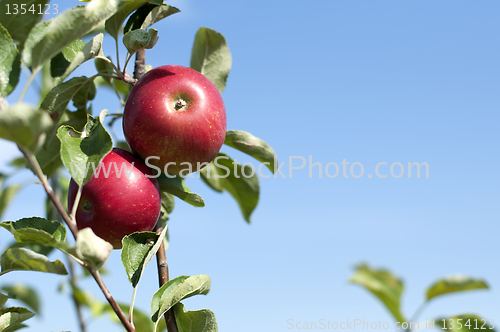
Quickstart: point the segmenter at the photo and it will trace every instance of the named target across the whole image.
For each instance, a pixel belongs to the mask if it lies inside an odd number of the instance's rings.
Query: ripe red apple
[[[214,84],[198,71],[186,67],[175,65],[167,65],[155,68],[146,73],[132,89],[126,103],[123,114],[123,129],[125,137],[130,147],[149,165],[158,166],[163,173],[167,164],[166,174],[177,175],[182,169],[184,174],[198,170],[198,163],[209,162],[215,158],[224,141],[226,132],[226,118],[225,107],[221,96]]]
[[[153,175],[150,169],[139,159],[126,150],[115,148],[101,161],[99,173],[94,172],[93,176],[83,187],[81,197],[76,214],[76,221],[79,229],[90,227],[96,235],[111,243],[116,250],[122,247],[121,241],[124,236],[138,231],[150,231],[154,228],[161,210],[161,198],[158,184],[155,178],[148,178],[144,175]],[[68,194],[68,206],[71,211],[79,186],[71,179]],[[93,171],[91,166],[89,172]]]

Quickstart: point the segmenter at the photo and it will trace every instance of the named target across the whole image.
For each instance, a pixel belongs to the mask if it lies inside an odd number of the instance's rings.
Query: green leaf
[[[1,331],[4,332],[12,332],[28,327],[26,324],[19,323],[15,323],[7,328],[7,329]]]
[[[67,78],[75,69],[83,63],[97,56],[102,56],[102,49],[103,35],[104,34],[100,33],[93,38],[78,52],[74,56],[65,70],[62,75],[55,80],[56,85],[60,84],[63,80]]]
[[[50,21],[41,40],[36,43],[31,52],[31,66],[34,68],[40,67],[46,62],[52,58],[64,48],[75,40],[82,37],[97,27],[102,21],[107,19],[118,10],[121,3],[119,1],[97,0],[93,0],[87,6],[77,7],[68,10]]]
[[[349,281],[362,286],[378,298],[387,308],[398,322],[404,322],[406,321],[400,310],[400,299],[403,289],[403,282],[386,270],[373,270],[368,266],[364,264],[357,266],[356,271]]]
[[[19,307],[13,307],[0,310],[0,331],[9,331],[7,330],[14,331],[8,328],[16,326],[20,323],[34,316],[34,313],[25,308]]]
[[[153,48],[156,44],[158,40],[158,31],[152,28],[147,31],[142,29],[134,30],[126,33],[123,38],[123,43],[127,49],[130,54],[131,55],[135,53],[139,50],[144,48],[149,49]]]
[[[32,72],[31,75],[37,75],[39,71],[41,75],[39,75],[40,81],[39,97],[43,100],[54,86],[55,86],[54,82],[54,78],[51,76],[50,71],[50,62],[48,62],[44,64],[40,70]]]
[[[167,17],[181,11],[173,6],[171,6],[164,4],[159,5],[155,4],[146,4],[137,9],[135,13],[131,15],[124,28],[124,33],[134,30],[139,29],[147,29],[155,23]]]
[[[221,94],[225,88],[228,75],[231,68],[232,62],[231,54],[225,40],[223,35],[215,31],[208,28],[200,28],[197,32],[192,50],[190,67],[198,71],[204,75],[216,86]]]
[[[51,59],[50,72],[51,76],[54,78],[62,76],[66,69],[69,65],[70,61],[66,60],[62,52],[61,52]],[[69,47],[72,45],[68,46]]]
[[[19,190],[21,189],[21,185],[12,185],[2,189],[0,193],[0,220],[1,218],[3,213]]]
[[[167,227],[167,222],[169,219],[169,214],[173,212],[173,210],[175,203],[175,199],[173,195],[165,192],[161,192],[162,202],[160,218],[161,224],[163,227]],[[168,250],[169,244],[169,234],[167,229],[167,231],[164,240],[165,251],[166,250]]]
[[[48,114],[44,111],[34,109],[30,104],[16,104],[14,105],[2,110],[0,113],[0,137],[14,142],[23,148],[32,152],[36,150],[39,141],[39,137],[48,129],[52,126],[53,122]]]
[[[76,55],[82,51],[82,49],[87,45],[84,41],[80,39],[75,39],[77,40],[72,41],[69,45],[63,48],[60,54],[62,54],[64,58],[64,59],[68,61],[68,65],[71,61],[73,61]]]
[[[0,220],[5,210],[14,197],[21,187],[20,185],[14,185],[2,187],[3,183],[6,178],[6,176],[0,173]]]
[[[25,243],[33,243],[50,246],[50,247],[58,249],[68,254],[70,250],[69,244],[65,241],[66,237],[66,229],[59,221],[51,221],[37,217],[33,217],[31,218],[24,218],[14,222],[11,221],[0,223],[0,226],[4,228],[10,232],[18,242]]]
[[[162,192],[161,194],[162,200],[162,204],[165,208],[167,213],[169,214],[172,213],[175,205],[175,200],[173,195],[166,192]]]
[[[40,313],[40,303],[38,295],[36,290],[23,284],[18,283],[13,285],[7,285],[2,287],[2,290],[12,296],[16,299],[22,302],[32,309],[36,313]]]
[[[153,232],[137,232],[124,237],[122,240],[123,247],[121,255],[121,259],[129,280],[134,288],[136,287],[141,277],[144,270],[158,250],[165,236],[168,227],[165,227],[159,236]]]
[[[44,174],[51,176],[58,168],[62,166],[62,162],[60,158],[60,149],[61,145],[59,140],[56,135],[58,128],[63,125],[70,126],[78,131],[83,130],[87,120],[87,110],[81,110],[75,112],[65,111],[57,124],[54,125],[51,129],[47,131],[46,136],[47,138],[45,142],[35,153],[35,155],[41,167]],[[52,202],[50,206],[53,206]],[[54,219],[53,217],[48,219]]]
[[[132,87],[132,85],[123,81],[123,80],[114,79],[113,81],[112,81],[115,88],[118,92],[122,93],[123,97],[121,97],[125,100],[127,99]]]
[[[224,144],[225,144],[251,156],[258,160],[262,162],[274,173],[277,162],[277,158],[274,151],[266,142],[261,139],[256,137],[249,133],[244,131],[234,130],[230,130],[226,132]]]
[[[26,40],[24,45],[24,49],[22,53],[23,60],[26,65],[30,68],[32,68],[32,57],[33,49],[42,39],[45,35],[48,26],[51,21],[43,21],[35,26],[31,31],[28,36]]]
[[[75,77],[51,89],[41,104],[41,108],[47,110],[51,114],[53,119],[57,121],[61,118],[65,111],[69,103],[82,88],[93,79],[81,75],[81,77]]]
[[[428,301],[438,296],[450,293],[457,292],[480,289],[487,289],[489,288],[485,281],[478,279],[474,279],[466,276],[457,275],[444,278],[439,280],[432,285],[428,288],[426,297]]]
[[[225,154],[219,153],[213,162],[217,169],[215,174],[210,174],[210,177],[214,176],[214,179],[219,179],[224,189],[226,189],[235,199],[238,203],[241,211],[247,223],[251,221],[251,215],[258,203],[260,190],[258,177],[254,169],[248,165],[243,166],[235,162]]]
[[[166,252],[169,248],[169,233],[168,228],[166,231],[166,232],[163,243],[164,243],[164,248]],[[167,228],[166,220],[167,222],[168,218],[168,215],[166,219],[162,224],[164,228]]]
[[[163,205],[161,206],[160,217],[161,225],[166,225],[166,224],[169,219],[169,215],[164,206]]]
[[[206,167],[202,168],[199,172],[201,177],[203,181],[213,189],[219,192],[223,192],[224,190],[223,180],[222,177],[223,175],[220,168],[215,165],[213,161],[211,161]],[[219,176],[221,177],[215,177],[217,176],[215,175]]]
[[[64,48],[61,52],[51,59],[51,63],[50,68],[52,77],[58,77],[64,74],[64,73],[77,53],[81,51],[86,44],[82,39],[76,39],[70,44]]]
[[[24,156],[19,157],[15,158],[7,165],[14,167],[18,169],[26,167],[26,160]]]
[[[96,69],[101,75],[102,73],[111,75],[114,74],[114,69],[112,65],[107,61],[100,58],[96,58],[94,61]],[[102,76],[101,78],[109,84],[111,84],[111,79],[110,77]]]
[[[8,246],[11,248],[26,248],[31,250],[37,253],[47,256],[52,252],[54,248],[50,246],[42,244],[37,243],[33,243],[21,242],[14,241]]]
[[[16,86],[19,80],[21,56],[7,30],[0,23],[0,97],[9,95]]]
[[[141,29],[141,26],[145,19],[153,9],[154,9],[161,6],[160,5],[149,3],[145,3],[142,5],[131,15],[130,16],[125,25],[123,31],[124,34],[133,30],[140,29]]]
[[[2,9],[0,12],[0,23],[8,30],[10,34],[19,44],[21,50],[24,43],[33,27],[43,18],[43,13],[40,13],[40,7],[45,11],[45,6],[50,0],[25,0],[21,1],[17,0],[1,0]],[[27,10],[33,5],[36,11],[27,11],[23,13],[20,7],[16,14],[14,9],[14,5],[18,5],[24,4]],[[10,9],[10,14],[7,14],[7,5]]]
[[[492,332],[496,331],[493,327],[495,322],[491,319],[484,319],[479,316],[475,314],[464,314],[445,318],[439,318],[434,320],[437,326],[439,326],[442,330],[454,332],[462,332],[471,331],[486,330]]]
[[[209,276],[205,275],[199,275],[195,276],[181,276],[171,280],[162,286],[153,296],[151,306],[152,319],[156,324],[166,311],[182,300],[189,297],[200,294],[205,294],[209,293],[211,281]]]
[[[66,237],[66,229],[59,221],[50,221],[46,219],[38,217],[32,217],[30,218],[24,218],[15,222],[9,221],[0,223],[0,226],[11,232],[19,242],[30,242],[37,239],[31,237],[30,232],[32,230],[40,231],[50,236],[50,239],[44,235],[40,235],[45,239],[41,242],[37,241],[32,242],[47,244],[46,242],[51,242],[55,241],[58,242],[65,241]]]
[[[65,275],[68,274],[63,264],[58,260],[51,262],[47,257],[24,248],[8,248],[2,255],[0,258],[1,271],[0,275],[14,271],[35,271]]]
[[[123,23],[128,16],[135,10],[140,7],[147,2],[152,3],[160,4],[164,1],[160,0],[153,0],[149,1],[139,0],[121,0],[122,6],[119,11],[118,11],[112,16],[106,20],[105,26],[105,30],[116,40],[118,39],[118,36],[121,31]]]
[[[80,88],[73,98],[73,105],[79,110],[87,110],[87,105],[89,101],[94,99],[96,94],[96,88],[95,84],[93,80],[89,81]]]
[[[163,4],[159,5],[161,6],[158,6],[151,11],[146,17],[140,27],[142,29],[146,29],[163,19],[173,14],[180,12],[178,8],[171,6]]]
[[[84,291],[80,289],[74,282],[71,286],[72,291],[74,296],[80,305],[90,308],[91,314],[95,317],[100,317],[103,313],[107,311],[107,309],[112,310],[109,304],[96,300],[93,296],[92,292],[88,291]]]
[[[6,295],[2,293],[0,293],[0,308],[2,308],[5,304],[9,298],[14,298],[16,297],[12,295]]]
[[[7,207],[21,187],[20,185],[10,185],[12,186],[5,187],[0,193],[0,220],[1,218],[3,213]]]
[[[204,201],[200,195],[191,192],[190,190],[184,182],[181,177],[168,177],[164,175],[166,174],[161,174],[157,179],[160,186],[161,191],[166,192],[178,197],[188,203],[196,207],[204,207],[205,205]]]
[[[99,270],[103,266],[110,254],[113,249],[113,245],[94,234],[91,228],[87,227],[79,231],[75,244],[75,250],[76,256],[89,266],[94,269]]]
[[[132,152],[127,142],[123,141],[119,141],[116,143],[116,147],[119,148],[126,150],[130,152]]]
[[[93,175],[92,171],[86,172],[86,168],[89,163],[97,166],[106,155],[112,150],[113,144],[110,136],[102,124],[106,114],[107,110],[103,110],[98,119],[87,114],[87,123],[82,133],[78,132],[69,126],[63,126],[58,129],[57,136],[61,142],[61,158],[63,163],[70,172],[76,183],[80,186],[84,185]]]
[[[129,280],[134,288],[136,287],[142,274],[146,257],[152,249],[158,238],[157,234],[153,232],[137,232],[124,237],[122,240],[122,248],[121,259]]]
[[[213,312],[207,309],[204,309],[196,311],[185,311],[183,303],[179,303],[174,306],[174,311],[176,323],[178,328],[178,332],[217,332],[218,330],[215,315]]]

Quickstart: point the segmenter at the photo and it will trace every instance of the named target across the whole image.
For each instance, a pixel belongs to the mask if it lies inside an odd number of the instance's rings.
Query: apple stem
[[[105,297],[118,317],[121,322],[128,332],[137,332],[133,326],[129,321],[121,309],[116,302],[103,281],[98,271],[91,268],[87,267],[87,269],[92,276],[93,276]]]
[[[137,51],[136,56],[134,72],[134,77],[137,81],[138,80],[144,75],[145,71],[145,62],[146,58],[145,53],[145,49],[141,49]]]
[[[156,255],[159,284],[160,287],[169,281],[169,272],[168,267],[165,250],[164,241],[162,241]],[[170,332],[178,332],[178,330],[175,319],[173,308],[164,313],[164,318],[166,323],[167,331]],[[161,233],[162,229],[161,223],[161,219],[159,218],[154,230],[157,234]]]

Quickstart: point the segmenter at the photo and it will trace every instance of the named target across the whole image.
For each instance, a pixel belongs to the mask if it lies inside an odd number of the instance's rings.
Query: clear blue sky
[[[422,314],[422,319],[472,312],[500,322],[499,218],[500,68],[500,2],[493,0],[471,1],[467,0],[413,1],[388,0],[330,1],[169,1],[183,11],[156,25],[160,38],[155,48],[147,53],[147,62],[155,67],[164,64],[188,65],[195,33],[201,25],[224,33],[233,57],[233,65],[223,97],[226,104],[229,129],[246,130],[270,143],[287,171],[289,156],[312,156],[314,162],[361,162],[366,172],[362,178],[327,177],[309,176],[307,168],[293,172],[293,178],[261,179],[261,199],[249,226],[245,223],[234,200],[227,194],[216,194],[198,180],[188,180],[190,188],[204,197],[207,207],[197,209],[178,200],[170,222],[171,247],[167,253],[171,276],[205,274],[212,276],[212,290],[208,295],[185,300],[186,309],[209,308],[215,312],[221,331],[262,332],[288,331],[287,320],[304,321],[360,319],[393,322],[387,311],[365,290],[346,282],[359,262],[389,269],[404,279],[403,313],[410,317],[424,298],[424,289],[440,277],[458,273],[486,279],[492,289],[437,298]],[[78,330],[69,296],[54,292],[63,277],[36,273],[13,273],[2,276],[1,284],[22,280],[32,285],[43,282],[43,317],[30,320],[28,331]],[[21,192],[3,218],[13,220],[30,215],[43,215],[44,195],[39,185],[31,184]],[[115,250],[106,267],[113,272],[106,279],[112,293],[122,302],[130,301],[132,289],[121,266],[119,252]],[[150,297],[157,288],[156,272],[153,264],[149,266],[139,286],[138,307],[149,313]],[[430,178],[408,178],[407,162],[428,162]],[[120,106],[112,94],[100,93],[92,108],[116,110]],[[90,331],[122,331],[103,318],[90,324]],[[13,156],[13,145],[0,140],[2,166]],[[389,166],[397,161],[406,166],[402,178],[391,178]],[[253,160],[224,146],[224,151],[241,161]],[[389,177],[381,179],[373,175],[376,163],[387,162],[379,171]],[[114,57],[114,43],[106,38],[104,52]],[[28,172],[15,177],[19,181],[35,182]],[[103,299],[92,280],[82,283]],[[12,240],[5,230],[0,235],[3,247]]]

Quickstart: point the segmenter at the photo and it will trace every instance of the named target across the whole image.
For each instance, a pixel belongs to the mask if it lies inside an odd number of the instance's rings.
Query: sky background
[[[213,192],[198,179],[189,179],[187,185],[205,199],[206,207],[198,209],[178,200],[169,222],[170,247],[167,253],[171,276],[207,274],[213,279],[210,294],[184,300],[187,310],[208,308],[215,312],[220,331],[263,332],[289,331],[288,322],[364,320],[370,322],[393,322],[392,317],[372,295],[360,287],[347,282],[357,264],[365,262],[374,267],[388,269],[403,279],[402,313],[409,318],[424,299],[425,289],[439,278],[456,273],[484,279],[492,289],[439,297],[422,312],[420,320],[471,312],[500,323],[499,204],[500,197],[499,156],[500,2],[494,0],[470,1],[466,0],[414,1],[386,0],[332,1],[206,1],[176,0],[168,2],[182,11],[154,25],[161,37],[154,49],[147,52],[147,63],[154,67],[166,64],[189,65],[191,50],[196,30],[203,25],[224,34],[234,60],[224,95],[229,129],[245,130],[267,141],[275,150],[288,178],[261,178],[260,202],[248,226],[231,195]],[[66,277],[32,272],[12,272],[1,277],[0,286],[21,281],[38,288],[42,299],[42,316],[29,320],[27,331],[79,331],[69,294],[55,291]],[[4,221],[44,215],[44,193],[28,170],[15,175],[10,181],[27,184],[3,216]],[[115,250],[107,263],[106,283],[118,302],[130,302],[132,290],[120,261],[120,252]],[[136,306],[149,314],[151,295],[158,289],[155,264],[150,264],[140,284]],[[343,160],[362,163],[366,172],[361,178],[325,177],[324,166],[335,161],[340,167]],[[323,177],[319,178],[317,166],[310,178],[307,166],[288,177],[289,157],[302,156],[323,164]],[[118,111],[120,105],[113,94],[99,91],[92,109]],[[6,165],[17,153],[14,144],[0,140],[0,171],[13,172]],[[428,162],[430,178],[408,178],[407,162]],[[90,320],[89,331],[123,331],[107,319]],[[406,166],[402,178],[391,178],[389,166],[397,161]],[[258,162],[226,146],[222,150],[240,161]],[[104,301],[93,280],[84,280],[81,285]],[[367,177],[379,162],[389,163],[379,169],[388,178]],[[114,41],[106,37],[103,51],[114,59]],[[4,248],[14,239],[4,230],[0,232],[0,245]],[[91,62],[76,73],[90,76],[95,72]],[[8,101],[16,101],[26,76]],[[76,1],[59,2],[59,8],[81,4]],[[54,253],[49,258],[65,260],[64,256]],[[113,128],[120,138],[121,122]],[[36,103],[30,94],[25,100]]]

